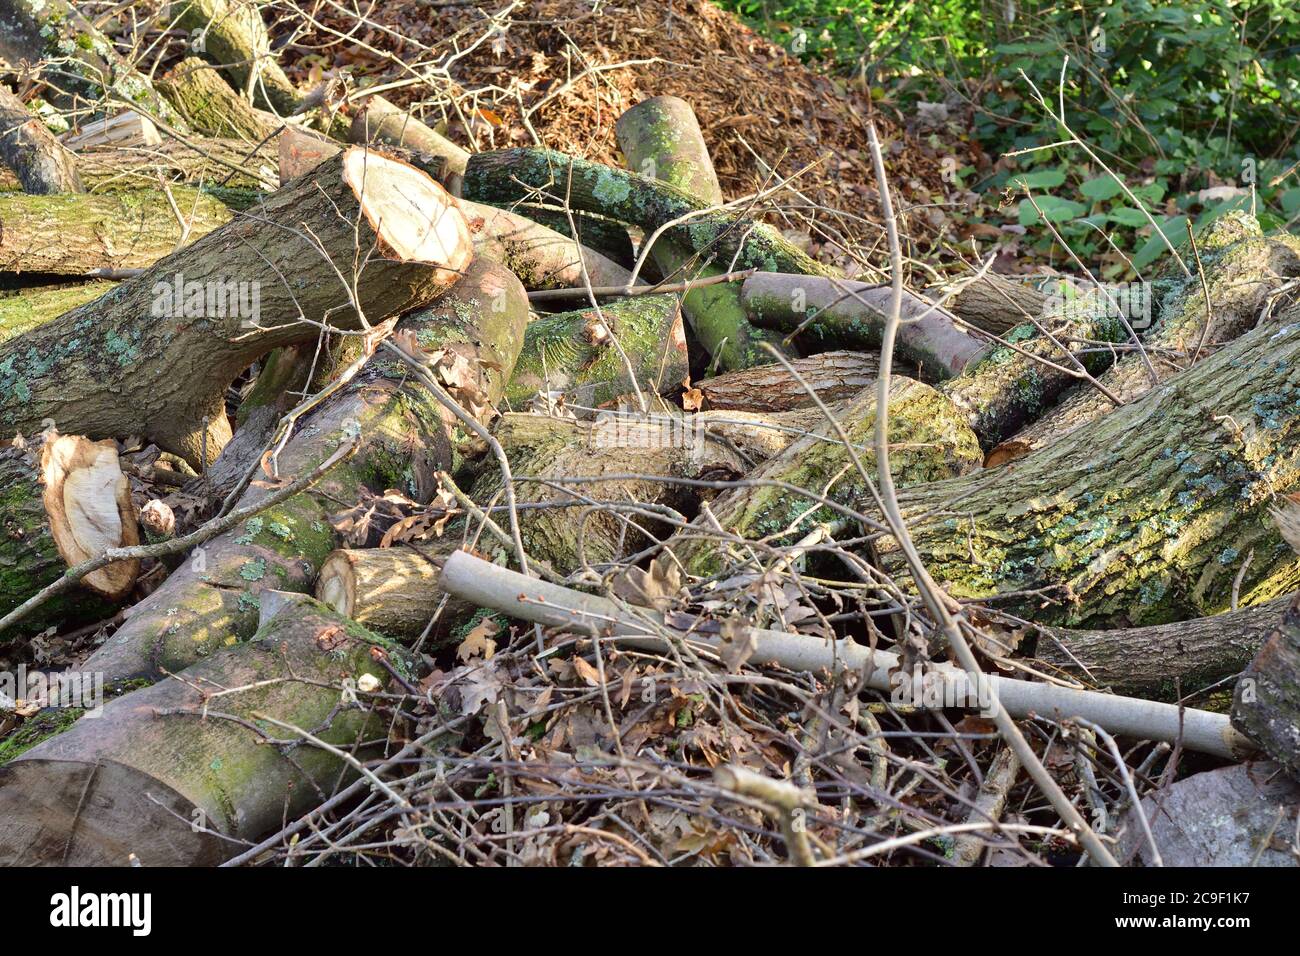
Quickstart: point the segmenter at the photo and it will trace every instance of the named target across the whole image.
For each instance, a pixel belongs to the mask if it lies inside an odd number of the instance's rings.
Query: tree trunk
[[[1039,637],[1035,658],[1076,679],[1087,681],[1121,694],[1151,696],[1155,699],[1174,700],[1240,672],[1277,627],[1281,616],[1292,600],[1289,596],[1255,606],[1206,617],[1144,627],[1091,630],[1051,628]]]
[[[351,142],[360,144],[379,143],[416,150],[429,155],[439,157],[444,161],[443,174],[458,177],[463,176],[470,153],[447,139],[405,111],[377,94],[364,99],[351,124],[350,135]],[[452,192],[454,180],[445,183]]]
[[[231,220],[232,211],[215,197],[186,186],[172,186],[170,196],[186,221],[183,227],[165,192],[155,188],[128,192],[85,195],[66,194],[47,196],[9,194],[0,196],[0,272],[83,276],[95,270],[116,270],[148,268],[175,251],[184,241],[197,239]]]
[[[616,136],[628,165],[648,179],[667,183],[711,208],[722,204],[723,196],[697,120],[689,104],[677,97],[661,96],[648,99],[626,111],[616,123]],[[739,289],[726,283],[689,290],[683,297],[682,308],[693,331],[711,357],[724,369],[737,369],[765,363],[771,356],[759,345],[764,342],[785,353],[778,336],[754,327],[741,304]],[[656,239],[651,251],[661,274],[682,281],[719,275],[728,271],[726,263],[699,256],[670,237]]]
[[[957,290],[947,302],[948,311],[978,328],[1000,335],[1032,319],[1042,317],[1050,297],[1025,283],[1013,281],[995,273],[986,272],[982,277],[959,280],[933,293],[931,298],[937,301],[954,286]]]
[[[505,395],[513,405],[521,406],[541,393],[561,393],[567,405],[594,408],[606,406],[635,393],[629,375],[629,364],[643,393],[655,395],[673,388],[688,376],[688,357],[677,297],[672,295],[633,296],[604,305],[601,310],[587,309],[540,317],[527,326],[524,347]]]
[[[728,373],[698,382],[695,387],[702,392],[706,409],[778,412],[813,406],[814,401],[805,388],[781,364],[771,364]],[[850,398],[859,394],[876,379],[879,367],[878,358],[872,354],[850,351],[830,351],[791,361],[791,365],[824,402],[834,402]]]
[[[183,121],[153,89],[149,79],[130,66],[116,51],[112,43],[67,0],[6,0],[0,23],[0,56],[15,66],[24,60],[33,67],[39,67],[60,108],[85,107],[86,102],[76,103],[77,98],[94,103],[111,94],[120,100],[135,104],[169,123],[183,133],[188,131]]]
[[[190,32],[196,47],[206,59],[224,70],[236,92],[252,96],[252,103],[281,117],[293,115],[302,98],[271,55],[269,37],[257,5],[252,3],[232,3],[227,0],[172,0],[168,13],[177,26]]]
[[[1295,399],[1300,383],[1300,317],[1292,310],[1284,324],[1258,328],[1139,399],[1074,432],[1054,444],[1004,466],[910,490],[903,499],[913,538],[933,577],[958,598],[984,599],[1017,593],[999,605],[1031,614],[1036,622],[1074,626],[1145,625],[1214,614],[1227,609],[1245,554],[1255,551],[1240,588],[1242,604],[1256,604],[1300,587],[1300,563],[1266,517],[1270,501],[1295,484],[1300,466],[1300,423]],[[885,555],[888,570],[904,572],[900,554]]]
[[[1217,220],[1200,240],[1202,267],[1211,298],[1207,304],[1199,276],[1182,279],[1166,299],[1154,331],[1143,338],[1151,367],[1139,354],[1125,354],[1099,380],[1118,399],[1128,403],[1149,391],[1154,384],[1151,372],[1161,382],[1191,364],[1198,354],[1207,354],[1255,324],[1267,300],[1290,277],[1300,274],[1300,239],[1285,234],[1264,239],[1255,220],[1243,213]],[[1076,392],[1011,438],[1020,453],[1047,445],[1111,411],[1114,405],[1094,388],[1080,387]]]
[[[30,113],[22,102],[6,87],[0,85],[0,158],[17,176],[25,192],[35,194],[81,193],[85,190],[77,174],[74,159],[59,143],[39,119]]]
[[[24,289],[16,293],[0,297],[0,343],[39,327],[72,309],[101,297],[113,288],[117,283],[110,281],[91,282]]]
[[[48,416],[63,428],[102,437],[139,434],[194,463],[212,459],[231,435],[222,404],[223,391],[238,373],[272,348],[315,338],[320,330],[309,322],[325,320],[337,328],[358,328],[360,320],[341,276],[360,268],[355,299],[371,324],[429,301],[453,282],[473,257],[465,221],[437,185],[413,168],[355,146],[294,184],[269,196],[262,206],[170,256],[103,297],[0,346],[0,430],[29,429]],[[357,249],[377,252],[354,266]]]
[[[178,671],[233,639],[252,634],[257,595],[266,588],[309,591],[325,558],[339,543],[329,519],[368,495],[396,487],[420,502],[430,499],[436,488],[436,472],[453,470],[458,464],[457,432],[464,430],[400,364],[375,356],[347,390],[332,397],[303,422],[278,458],[279,473],[289,477],[305,474],[330,455],[340,442],[361,434],[365,444],[353,458],[334,467],[318,484],[203,545],[150,596],[132,608],[124,625],[86,662],[86,668],[104,673],[106,682],[158,677],[165,671]],[[411,332],[425,350],[453,345],[483,369],[480,381],[467,383],[492,402],[499,398],[501,377],[508,376],[520,343],[527,301],[521,286],[501,266],[475,261],[464,290],[458,284],[433,308],[404,316],[396,332]],[[494,282],[505,289],[506,309],[495,313],[482,297],[482,289]],[[242,496],[237,507],[247,507],[272,492],[254,485]]]
[[[1232,725],[1260,746],[1294,778],[1300,781],[1300,601],[1292,598],[1279,615],[1278,601],[1271,604],[1273,626],[1263,646],[1236,683],[1232,708]]]
[[[316,588],[316,597],[342,615],[386,636],[404,640],[417,639],[434,621],[429,647],[436,647],[452,638],[452,629],[467,622],[477,610],[475,606],[444,594],[437,586],[443,560],[461,543],[457,537],[448,537],[414,549],[399,545],[387,548],[335,550],[326,560],[321,569]]]
[[[635,249],[627,229],[622,223],[580,212],[566,214],[564,210],[545,206],[522,204],[511,204],[510,211],[540,224],[570,239],[575,239],[585,247],[602,255],[628,270],[634,266],[636,259]],[[651,278],[660,275],[655,270]],[[568,218],[571,214],[573,219],[572,226]]]
[[[216,69],[197,57],[188,57],[175,66],[157,82],[158,89],[187,120],[192,128],[208,136],[245,140],[253,144],[259,143],[271,136],[284,124],[274,115],[258,110],[234,91]]]
[[[144,866],[211,866],[239,851],[242,841],[254,841],[324,800],[353,774],[341,758],[304,740],[299,732],[269,723],[266,718],[293,726],[347,752],[384,737],[383,722],[340,694],[366,676],[381,688],[392,679],[375,654],[391,655],[392,643],[302,596],[265,620],[250,641],[220,650],[171,679],[109,701],[97,719],[84,718],[0,768],[0,865],[126,866],[132,854]]]
[[[277,143],[273,142],[254,150],[253,145],[244,141],[197,136],[187,136],[185,143],[169,138],[158,146],[147,148],[91,148],[80,150],[76,156],[81,177],[91,193],[157,189],[160,174],[166,182],[198,186],[234,209],[246,209],[261,199],[261,193],[276,186]],[[184,212],[189,209],[178,199],[178,205]]]
[[[99,554],[106,548],[138,544],[138,528],[127,479],[122,475],[114,442],[92,442],[82,437],[53,435],[33,446],[0,448],[0,607],[1,617],[61,576],[71,566]],[[139,561],[114,563],[85,577],[79,589],[43,607],[40,617],[27,620],[22,629],[28,634],[55,622],[65,625],[100,616],[131,592],[139,571]]]
[[[863,350],[879,350],[892,289],[848,280],[758,272],[744,281],[740,302],[757,325],[790,332],[806,324],[800,341],[816,340],[818,347],[845,347]],[[916,363],[924,377],[935,382],[956,376],[990,351],[989,339],[964,332],[944,310],[905,290],[897,339],[898,357]]]
[[[747,486],[724,492],[709,506],[713,516],[726,533],[748,542],[790,544],[803,537],[819,523],[843,520],[844,513],[817,502],[816,495],[852,509],[868,509],[866,488],[847,451],[823,417],[811,431],[747,476]],[[892,473],[900,488],[934,481],[977,470],[982,457],[976,437],[956,410],[933,387],[897,376],[890,381],[889,428]],[[753,552],[754,545],[736,546],[710,537],[714,522],[699,518],[696,523],[706,535],[683,536],[671,547],[692,574],[707,576],[723,571],[734,560],[743,564],[751,559],[744,552]],[[872,447],[876,418],[875,388],[864,389],[841,411],[840,421],[870,477],[875,480],[875,457]],[[800,494],[791,488],[805,489],[809,494]]]

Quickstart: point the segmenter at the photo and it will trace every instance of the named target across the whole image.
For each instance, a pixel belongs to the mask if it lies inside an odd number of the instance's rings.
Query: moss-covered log
[[[236,91],[251,95],[255,105],[281,116],[292,115],[301,103],[301,96],[270,53],[270,41],[257,4],[224,0],[172,0],[167,12],[171,22],[202,42],[194,44],[206,59],[223,69]]]
[[[647,178],[666,183],[710,207],[720,206],[724,199],[697,120],[689,104],[676,97],[662,96],[648,99],[626,111],[616,123],[616,135],[627,164]],[[681,305],[693,332],[714,360],[725,369],[744,368],[766,362],[771,356],[761,346],[762,342],[784,352],[779,336],[754,327],[741,303],[740,290],[732,284],[723,283],[692,289],[684,294]],[[656,239],[650,250],[660,273],[682,282],[726,273],[729,263],[710,252],[697,253],[671,236]]]
[[[462,196],[488,205],[539,201],[538,193],[546,203],[592,213],[640,226],[647,234],[689,213],[703,213],[680,226],[672,227],[664,235],[727,266],[735,257],[737,269],[833,276],[834,270],[815,261],[770,227],[732,210],[709,213],[710,205],[670,185],[635,174],[545,149],[516,148],[472,154],[467,167]]]
[[[129,693],[107,703],[97,719],[84,718],[0,768],[0,865],[127,866],[132,855],[144,866],[214,865],[324,800],[353,774],[340,757],[302,738],[302,731],[338,748],[370,757],[374,743],[385,738],[383,722],[368,712],[360,685],[382,690],[392,678],[375,654],[392,655],[392,643],[303,596],[266,620],[249,641],[223,649],[169,680]]]
[[[166,193],[157,188],[89,195],[65,194],[47,196],[0,193],[0,272],[43,273],[76,276],[99,270],[147,268],[177,250],[183,241],[195,240],[229,221],[234,213],[214,196],[189,187],[172,186],[170,195],[185,218],[184,225],[178,218]]]
[[[705,409],[729,409],[776,412],[812,406],[816,403],[802,384],[781,364],[770,364],[724,374],[695,383],[703,396]],[[840,401],[857,395],[877,378],[879,363],[877,356],[856,351],[833,351],[793,360],[790,364],[824,402]]]
[[[526,204],[511,204],[510,210],[569,238],[575,239],[585,247],[601,254],[628,270],[635,265],[636,255],[632,240],[626,227],[621,223],[589,214],[577,212],[567,213],[561,209],[545,206]]]
[[[815,342],[818,348],[832,347],[879,350],[892,289],[849,280],[758,272],[744,281],[740,302],[757,325],[791,332],[802,327],[799,342]],[[905,290],[896,342],[897,357],[909,365],[915,364],[926,379],[937,381],[953,377],[990,351],[990,339],[963,331],[946,311]]]
[[[0,447],[0,617],[58,579],[71,566],[101,553],[106,548],[139,544],[139,532],[128,483],[121,470],[114,442],[93,442],[77,436],[51,434],[29,446]],[[51,623],[70,624],[102,616],[130,593],[139,572],[139,561],[114,563],[85,577],[79,588],[46,605],[39,616],[24,622],[24,633],[41,629]]]
[[[709,507],[723,530],[747,541],[789,545],[811,531],[818,523],[842,520],[843,514],[817,502],[816,495],[858,511],[870,510],[868,491],[842,442],[824,418],[811,431],[747,476],[750,485],[722,493]],[[961,416],[933,387],[897,376],[890,381],[889,432],[892,471],[897,485],[903,488],[964,474],[978,468],[982,459],[977,439]],[[683,534],[670,546],[692,574],[711,575],[723,570],[731,556],[743,562],[748,558],[730,545],[710,538],[711,522],[697,521],[701,533]],[[875,457],[872,445],[876,420],[875,388],[867,388],[841,410],[839,418],[857,454],[874,482]],[[791,490],[791,486],[809,491],[809,496]]]
[[[50,286],[27,289],[0,297],[0,343],[39,327],[72,309],[101,297],[113,288],[116,282],[101,280],[92,282]]]
[[[77,174],[73,157],[53,136],[41,121],[6,87],[0,85],[0,160],[15,173],[25,192],[43,195],[84,192],[84,188]]]
[[[1239,584],[1242,603],[1249,606],[1300,587],[1300,563],[1267,518],[1273,496],[1294,487],[1300,475],[1300,315],[1292,310],[1280,325],[1256,329],[1135,401],[1008,465],[910,490],[902,497],[915,544],[931,573],[954,597],[979,599],[1018,593],[999,604],[1031,614],[1036,623],[1094,627],[1144,625],[1215,614],[1227,609],[1247,553],[1255,552]],[[886,553],[886,568],[903,574],[901,555]]]
[[[1300,599],[1292,598],[1281,612],[1274,606],[1273,626],[1263,646],[1237,681],[1232,708],[1232,725],[1257,744],[1283,767],[1294,778],[1300,781]]]
[[[1267,301],[1288,279],[1300,274],[1300,238],[1285,234],[1264,238],[1256,221],[1246,213],[1236,213],[1216,221],[1199,240],[1204,281],[1209,293],[1208,305],[1200,276],[1179,277],[1164,294],[1155,327],[1143,336],[1147,358],[1132,353],[1123,356],[1099,378],[1103,387],[1122,402],[1130,401],[1256,324]],[[1080,387],[1036,421],[1012,437],[1019,453],[1048,445],[1081,426],[1112,411],[1114,404],[1094,388]]]
[[[237,94],[215,68],[198,57],[187,57],[156,82],[157,88],[187,120],[192,128],[208,136],[244,140],[255,145],[273,134],[283,125],[274,115],[255,109],[250,102]]]
[[[367,495],[395,487],[417,501],[428,501],[437,490],[436,472],[456,469],[465,431],[408,372],[405,365],[381,357],[374,357],[354,382],[305,419],[278,458],[278,473],[290,477],[306,473],[331,455],[340,442],[362,435],[363,447],[350,459],[334,467],[318,484],[203,545],[150,596],[132,608],[124,625],[87,661],[86,668],[104,673],[106,682],[159,677],[164,670],[177,671],[219,648],[248,637],[254,630],[258,594],[266,589],[310,591],[323,561],[340,542],[330,519]],[[462,384],[476,393],[462,402],[496,401],[522,340],[524,309],[492,310],[493,301],[525,302],[523,287],[498,265],[475,261],[466,278],[479,280],[454,287],[434,308],[411,312],[398,324],[397,333],[411,333],[423,349],[450,348],[466,358],[476,377]],[[250,506],[272,492],[254,484],[241,497],[239,507]],[[494,283],[504,288],[485,300],[483,290]],[[463,386],[447,381],[453,396]]]
[[[464,218],[435,183],[413,168],[355,146],[306,177],[268,197],[262,205],[119,285],[105,296],[0,346],[0,430],[30,430],[48,417],[63,429],[97,437],[139,434],[194,463],[212,459],[231,435],[222,404],[223,392],[236,375],[271,348],[316,338],[322,319],[337,328],[357,328],[361,322],[351,297],[372,323],[431,300],[452,284],[474,255]],[[360,274],[351,295],[338,269],[348,276],[357,268]],[[354,266],[357,249],[378,251]]]
[[[643,394],[655,395],[679,385],[688,375],[688,359],[677,296],[668,295],[628,297],[603,306],[600,311],[588,309],[540,317],[527,326],[524,347],[505,395],[513,405],[522,405],[540,393],[561,393],[568,404],[590,408],[601,407],[635,394],[629,375],[633,373]]]

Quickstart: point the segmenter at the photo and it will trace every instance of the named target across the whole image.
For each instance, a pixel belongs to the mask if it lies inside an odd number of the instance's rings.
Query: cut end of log
[[[93,442],[83,437],[67,435],[48,438],[41,450],[40,469],[43,486],[43,499],[52,535],[60,554],[70,567],[96,556],[109,548],[138,545],[139,539],[136,511],[131,500],[129,484],[121,469],[115,444],[111,441]],[[134,560],[113,563],[86,576],[82,585],[112,600],[120,599],[130,591],[139,573],[139,562]]]
[[[356,600],[356,576],[350,551],[346,550],[337,550],[330,554],[322,566],[317,581],[316,598],[341,615],[349,618],[353,617]]]
[[[383,255],[405,262],[419,262],[440,267],[449,285],[463,273],[473,258],[473,244],[465,217],[447,192],[427,175],[414,167],[363,147],[352,147],[344,153],[342,174],[345,183],[351,187],[367,219],[379,238]]]

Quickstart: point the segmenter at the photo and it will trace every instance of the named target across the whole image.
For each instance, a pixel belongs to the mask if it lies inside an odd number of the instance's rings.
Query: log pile
[[[883,285],[813,257],[758,197],[725,197],[692,105],[676,96],[648,96],[616,119],[623,169],[535,145],[471,151],[377,92],[303,88],[278,63],[257,6],[188,0],[171,5],[176,24],[206,41],[147,72],[94,45],[47,98],[86,131],[147,127],[165,140],[141,177],[140,142],[57,140],[18,95],[0,88],[0,154],[23,191],[0,195],[0,327],[0,647],[7,660],[48,663],[48,641],[66,642],[65,672],[94,674],[112,700],[67,702],[59,680],[6,705],[8,731],[50,712],[97,713],[0,744],[0,861],[10,864],[203,865],[332,858],[366,834],[421,862],[556,862],[575,847],[538,839],[552,813],[573,824],[556,753],[602,785],[592,752],[666,780],[663,740],[782,824],[730,853],[805,862],[858,862],[889,832],[931,826],[888,771],[935,755],[903,738],[942,737],[976,789],[980,760],[999,768],[982,813],[996,819],[1021,784],[1045,795],[1041,826],[1099,865],[1113,863],[1118,813],[1137,793],[1093,784],[1094,826],[1082,822],[1043,742],[1060,734],[1089,775],[1105,736],[1123,736],[1151,765],[1187,749],[1223,765],[1265,753],[1291,775],[1300,763],[1296,592],[1300,578],[1288,493],[1300,493],[1300,242],[1235,214],[1201,233],[1201,274],[1157,278],[1153,323],[1135,329],[1104,288],[1067,303],[990,274],[923,295],[904,288],[899,260]],[[672,859],[692,822],[649,816],[643,850],[584,815],[592,852]],[[497,804],[459,835],[430,804],[490,788]],[[42,4],[19,4],[26,18],[0,45],[43,63]],[[1032,852],[994,819],[960,854]],[[969,726],[995,727],[1007,750],[974,752]],[[1244,669],[1229,717],[1210,695]],[[518,792],[552,795],[554,810],[516,810]],[[959,800],[944,811],[982,826]],[[867,840],[837,833],[839,813]],[[788,816],[809,809],[809,837]]]

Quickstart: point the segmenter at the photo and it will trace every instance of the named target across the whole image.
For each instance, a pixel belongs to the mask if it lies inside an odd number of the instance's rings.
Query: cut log
[[[322,801],[353,773],[339,756],[305,741],[302,731],[346,751],[384,736],[383,724],[344,694],[363,680],[380,690],[392,679],[376,655],[391,655],[393,644],[302,596],[265,621],[251,640],[219,651],[171,679],[109,701],[97,719],[82,719],[0,768],[0,865],[127,866],[133,857],[145,866],[211,866],[239,851],[242,841],[254,841]]]
[[[0,603],[1,617],[61,576],[68,568],[109,548],[139,544],[138,526],[127,480],[120,467],[114,442],[92,442],[82,437],[50,433],[44,440],[29,447],[0,448]],[[114,563],[85,577],[79,590],[45,606],[40,617],[25,621],[25,632],[38,631],[52,622],[67,624],[101,616],[130,593],[139,572],[139,561]]]
[[[1126,694],[1133,694],[1171,701],[1240,673],[1275,630],[1291,600],[1289,596],[1255,606],[1206,617],[1144,627],[1095,630],[1052,628],[1039,637],[1035,659],[1066,675]]]
[[[364,144],[379,143],[416,150],[444,160],[443,176],[462,177],[470,154],[411,115],[378,95],[372,95],[365,98],[351,125],[350,138],[353,143]],[[454,187],[455,181],[449,179],[442,181],[453,194],[459,191]]]
[[[430,544],[421,544],[418,550],[400,546],[385,548],[335,550],[321,567],[315,596],[338,613],[384,635],[399,639],[416,639],[433,623],[426,647],[435,648],[451,639],[453,629],[471,619],[477,609],[474,605],[444,594],[437,586],[442,564],[459,543],[458,538],[444,538]]]
[[[721,206],[724,198],[697,120],[689,104],[676,97],[662,96],[649,99],[626,111],[616,123],[616,136],[628,165],[648,179],[668,183],[709,207]],[[780,337],[754,327],[741,303],[740,290],[733,285],[725,283],[689,290],[683,297],[683,310],[694,333],[718,365],[729,370],[765,363],[771,356],[759,345],[764,342],[784,353]],[[716,261],[713,255],[700,256],[670,236],[655,240],[651,250],[660,273],[683,282],[722,274],[730,270],[728,261]]]
[[[256,597],[266,588],[309,592],[326,557],[340,543],[329,519],[371,494],[397,487],[417,501],[427,501],[437,491],[436,473],[459,465],[458,434],[464,430],[410,375],[407,366],[375,357],[347,389],[333,396],[303,421],[278,458],[279,473],[290,477],[307,473],[330,455],[340,442],[361,434],[364,444],[353,458],[336,466],[314,486],[203,545],[151,595],[132,608],[125,622],[86,663],[86,668],[104,673],[106,682],[158,678],[165,671],[179,671],[233,639],[243,639],[254,632]],[[465,383],[490,403],[499,398],[502,378],[508,376],[522,339],[527,299],[519,282],[494,263],[475,262],[466,278],[481,277],[461,288],[459,283],[433,308],[410,313],[398,324],[397,334],[411,332],[426,350],[453,344],[485,378]],[[237,506],[246,508],[272,492],[255,485],[245,491]],[[506,291],[484,300],[482,288],[494,281]],[[505,301],[508,307],[495,313],[492,301]],[[449,381],[448,387],[454,396],[460,387]]]
[[[1276,603],[1270,608],[1274,613],[1274,625],[1263,646],[1237,681],[1231,713],[1233,726],[1261,747],[1293,778],[1300,782],[1300,597],[1289,601],[1284,612],[1277,615]]]
[[[902,500],[914,541],[932,576],[956,598],[984,599],[1007,594],[1000,606],[1030,614],[1037,623],[1092,627],[1144,625],[1215,614],[1228,609],[1246,553],[1255,554],[1240,583],[1240,603],[1254,605],[1300,588],[1300,563],[1266,516],[1273,496],[1295,486],[1300,474],[1300,411],[1295,400],[1297,363],[1300,359],[1300,314],[1292,309],[1280,325],[1256,329],[1132,403],[1009,465],[907,491]],[[884,543],[886,569],[903,574],[903,558]]]
[[[343,150],[339,144],[319,133],[287,126],[279,138],[278,153],[278,171],[279,181],[283,185],[311,172],[323,163]]]
[[[257,4],[233,2],[226,0],[172,0],[167,13],[169,20],[190,33],[197,51],[212,63],[222,68],[236,91],[251,97],[253,103],[282,117],[292,115],[301,103],[301,95],[294,87],[270,53],[270,39]]]
[[[690,213],[702,213],[685,224],[668,229],[664,235],[727,266],[736,260],[735,268],[836,277],[835,269],[819,264],[774,229],[733,210],[708,212],[710,205],[670,185],[632,173],[549,150],[516,148],[472,154],[467,167],[462,194],[465,199],[492,205],[542,201],[636,225],[648,234]]]
[[[1288,278],[1300,275],[1300,238],[1284,234],[1264,239],[1258,223],[1245,212],[1236,212],[1215,221],[1199,241],[1205,283],[1209,290],[1208,305],[1200,276],[1181,278],[1163,300],[1155,328],[1143,337],[1148,359],[1135,354],[1124,355],[1099,379],[1110,393],[1126,403],[1146,393],[1158,381],[1162,381],[1255,324],[1265,304]],[[1079,388],[1054,408],[1011,438],[1018,454],[1044,446],[1114,409],[1113,403],[1093,388]]]
[[[728,373],[700,381],[695,386],[703,395],[705,409],[777,412],[813,406],[814,401],[805,388],[779,363]],[[835,402],[858,395],[876,379],[879,367],[878,357],[854,351],[831,351],[791,361],[792,366],[824,402]]]
[[[82,149],[76,156],[82,180],[91,193],[137,189],[157,189],[160,175],[164,182],[202,187],[232,208],[243,209],[254,205],[261,193],[276,186],[277,144],[268,143],[255,150],[251,144],[243,141],[196,136],[186,136],[185,142],[168,138],[159,146],[121,149],[115,147]]]
[[[1000,335],[1035,318],[1043,317],[1050,297],[1026,282],[1014,281],[995,273],[987,272],[981,276],[960,279],[929,294],[932,301],[938,301],[952,292],[946,307],[955,315],[980,329]]]
[[[213,459],[231,435],[222,404],[224,390],[237,374],[270,349],[317,337],[322,319],[336,328],[358,328],[361,320],[338,269],[361,271],[353,291],[356,303],[372,323],[429,301],[458,279],[474,255],[464,219],[439,187],[416,169],[355,146],[306,177],[268,197],[262,205],[121,284],[103,297],[0,346],[0,430],[30,430],[47,416],[64,428],[97,437],[139,434],[194,463]],[[368,251],[364,268],[353,264],[358,248]]]
[[[255,145],[275,134],[283,125],[274,115],[256,109],[245,99],[236,94],[215,68],[197,57],[188,57],[175,66],[157,82],[157,88],[187,120],[193,129],[210,136],[245,140]]]
[[[688,355],[677,297],[670,295],[629,297],[606,305],[599,311],[588,309],[540,317],[527,326],[525,344],[505,395],[513,405],[523,405],[543,392],[553,401],[560,394],[567,405],[591,408],[606,406],[635,392],[629,376],[633,373],[643,394],[655,395],[679,385],[688,375]]]
[[[112,42],[68,0],[6,0],[0,22],[0,56],[15,66],[25,60],[31,67],[38,67],[51,93],[50,97],[61,109],[97,103],[107,96],[136,105],[172,124],[180,133],[188,132],[184,122],[154,90],[148,78],[139,72],[117,52]]]
[[[626,227],[621,223],[589,214],[577,212],[567,213],[563,210],[545,206],[525,204],[511,204],[510,211],[543,225],[568,238],[575,239],[587,248],[603,255],[626,269],[630,269],[635,265],[636,255],[632,240]],[[651,278],[659,276],[657,271],[643,269],[643,273],[652,272]],[[571,226],[570,215],[574,221]]]
[[[175,251],[184,240],[198,238],[232,219],[232,211],[215,197],[188,187],[171,187],[171,198],[158,188],[119,193],[41,196],[14,194],[0,195],[0,271],[80,276],[94,271],[148,268]],[[174,201],[185,220],[183,225],[170,203]]]
[[[797,440],[783,452],[749,474],[747,486],[724,492],[709,506],[713,516],[725,531],[749,542],[793,544],[820,523],[842,521],[845,516],[827,505],[819,505],[816,495],[854,510],[867,507],[867,490],[847,451],[823,417],[810,434]],[[934,389],[920,382],[894,376],[890,381],[889,426],[892,474],[900,487],[932,482],[977,470],[982,459],[977,439],[959,413]],[[735,562],[746,563],[750,558],[751,546],[739,547],[709,537],[713,522],[699,519],[701,533],[682,534],[669,546],[693,575],[714,575]],[[843,409],[840,421],[873,482],[876,468],[872,443],[876,420],[875,388],[865,389]],[[806,489],[810,494],[795,493],[790,487]]]
[[[15,173],[25,192],[44,195],[85,192],[77,173],[74,159],[59,143],[39,119],[31,114],[22,102],[6,87],[0,85],[0,160]]]
[[[799,342],[816,341],[816,348],[839,347],[866,350],[879,349],[889,306],[891,288],[847,280],[757,272],[744,281],[740,302],[757,325],[789,332],[804,326]],[[956,376],[990,351],[989,339],[963,331],[946,311],[905,290],[897,339],[898,357],[918,364],[924,377],[934,382]]]
[[[61,142],[67,149],[77,152],[83,149],[98,147],[152,147],[161,144],[162,138],[153,122],[143,115],[130,110],[126,110],[109,117],[88,123],[61,137]]]

